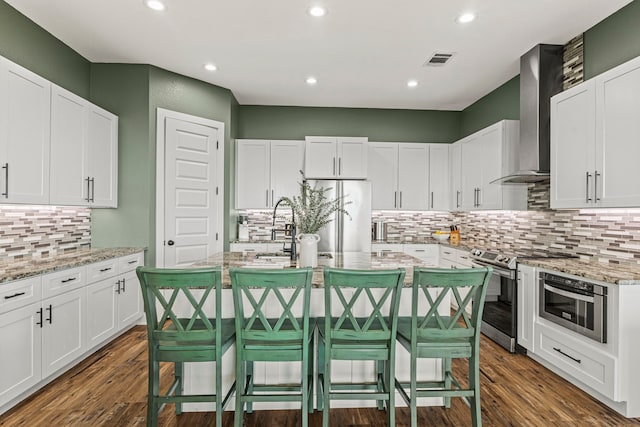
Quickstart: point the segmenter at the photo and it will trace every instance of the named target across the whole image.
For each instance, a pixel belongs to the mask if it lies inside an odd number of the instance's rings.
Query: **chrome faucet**
[[[296,258],[296,243],[295,239],[296,235],[295,214],[292,207],[291,210],[292,216],[291,223],[286,223],[284,229],[275,229],[276,212],[281,202],[285,201],[285,198],[280,198],[274,207],[272,222],[271,240],[276,240],[276,232],[284,232],[285,237],[291,237],[291,244],[290,248],[286,249],[286,241],[283,245],[283,252],[290,253],[290,258],[293,262]]]

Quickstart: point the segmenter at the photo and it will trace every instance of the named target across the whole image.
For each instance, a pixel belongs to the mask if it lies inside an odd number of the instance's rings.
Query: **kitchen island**
[[[411,285],[413,278],[412,271],[414,266],[425,267],[437,267],[412,256],[399,252],[355,252],[338,254],[320,255],[318,262],[318,267],[314,269],[310,313],[311,317],[324,317],[323,269],[325,266],[354,269],[393,269],[401,267],[406,269],[405,288]],[[223,295],[222,308],[222,317],[233,318],[233,300],[228,272],[229,267],[264,268],[297,268],[297,264],[286,258],[271,256],[253,252],[226,252],[212,255],[208,258],[192,265],[192,267],[215,266],[222,266]],[[300,364],[288,362],[264,363],[255,363],[254,375],[256,383],[292,383],[300,380]],[[194,393],[214,392],[214,381],[215,365],[211,363],[185,364],[185,392]],[[332,370],[334,380],[342,382],[360,382],[374,379],[375,367],[373,363],[364,361],[336,361]],[[442,375],[441,361],[437,359],[425,359],[419,361],[419,380],[427,381],[440,379]],[[410,376],[409,354],[399,345],[396,354],[396,376],[400,381],[408,380]],[[230,351],[223,357],[223,390],[227,390],[233,382],[235,374],[235,351]],[[411,293],[409,289],[403,289],[400,300],[400,315],[408,317],[411,313]],[[292,409],[298,407],[296,403],[275,402],[254,404],[256,409]],[[375,406],[375,401],[337,401],[331,405],[337,407],[352,407]],[[211,411],[214,405],[205,403],[185,404],[185,411]],[[268,312],[280,308],[278,301],[270,302],[269,297],[265,304],[267,316],[276,316],[276,312]],[[442,400],[438,398],[426,398],[419,401],[421,405],[442,405]],[[353,307],[354,315],[372,310],[363,303]],[[448,314],[450,301],[446,297],[440,314]],[[213,316],[215,312],[213,301],[205,309],[209,316]],[[404,402],[397,393],[395,405],[404,406]],[[301,306],[292,308],[294,315],[301,316]],[[233,410],[233,400],[226,409]],[[187,308],[188,304],[177,306]]]

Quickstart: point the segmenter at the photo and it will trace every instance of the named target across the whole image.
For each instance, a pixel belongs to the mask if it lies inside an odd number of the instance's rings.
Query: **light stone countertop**
[[[640,265],[636,266],[620,264],[619,265],[599,262],[595,260],[565,259],[527,259],[521,263],[533,267],[534,267],[566,273],[592,280],[613,284],[624,285],[640,285]]]
[[[81,266],[106,260],[129,255],[144,251],[144,248],[138,248],[121,247],[117,248],[103,248],[81,249],[65,253],[44,258],[33,258],[22,260],[0,262],[0,284],[3,283],[35,276],[52,272]]]
[[[401,252],[386,252],[382,253],[372,252],[347,252],[342,254],[332,253],[330,258],[319,257],[318,267],[314,268],[312,283],[314,287],[323,287],[323,266],[352,269],[393,269],[403,267],[406,271],[404,286],[411,286],[413,278],[413,267],[436,267],[416,258]],[[200,262],[195,263],[192,267],[217,266],[222,266],[222,280],[225,287],[230,287],[230,280],[228,272],[229,267],[264,268],[297,268],[297,262],[286,259],[262,259],[256,258],[256,254],[252,252],[247,253],[239,252],[226,252],[215,254]]]

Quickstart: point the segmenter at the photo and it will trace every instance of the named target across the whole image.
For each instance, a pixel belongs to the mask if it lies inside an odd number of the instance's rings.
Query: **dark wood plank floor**
[[[14,409],[0,417],[0,426],[128,426],[145,425],[147,376],[146,357],[146,330],[142,327],[136,327],[62,376]],[[482,413],[484,426],[640,426],[640,419],[626,419],[525,356],[509,354],[483,336],[481,361],[482,379]],[[461,426],[470,425],[469,409],[461,399],[453,399],[451,409],[432,407],[419,409],[419,426]],[[385,416],[375,409],[335,409],[331,415],[331,426],[385,426]],[[280,426],[300,426],[300,411],[258,411],[245,417],[247,427]],[[161,426],[211,426],[214,422],[213,413],[189,413],[176,417],[172,407],[166,407],[161,416]],[[397,426],[409,425],[408,410],[400,407],[397,411]],[[310,416],[310,427],[321,426],[321,414],[317,412]],[[224,426],[233,426],[233,413],[225,413]],[[165,377],[171,366],[164,366]]]

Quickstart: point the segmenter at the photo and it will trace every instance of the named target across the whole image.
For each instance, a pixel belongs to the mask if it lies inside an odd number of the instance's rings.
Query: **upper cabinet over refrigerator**
[[[333,137],[307,136],[305,152],[305,177],[309,179],[367,179],[367,137]]]

